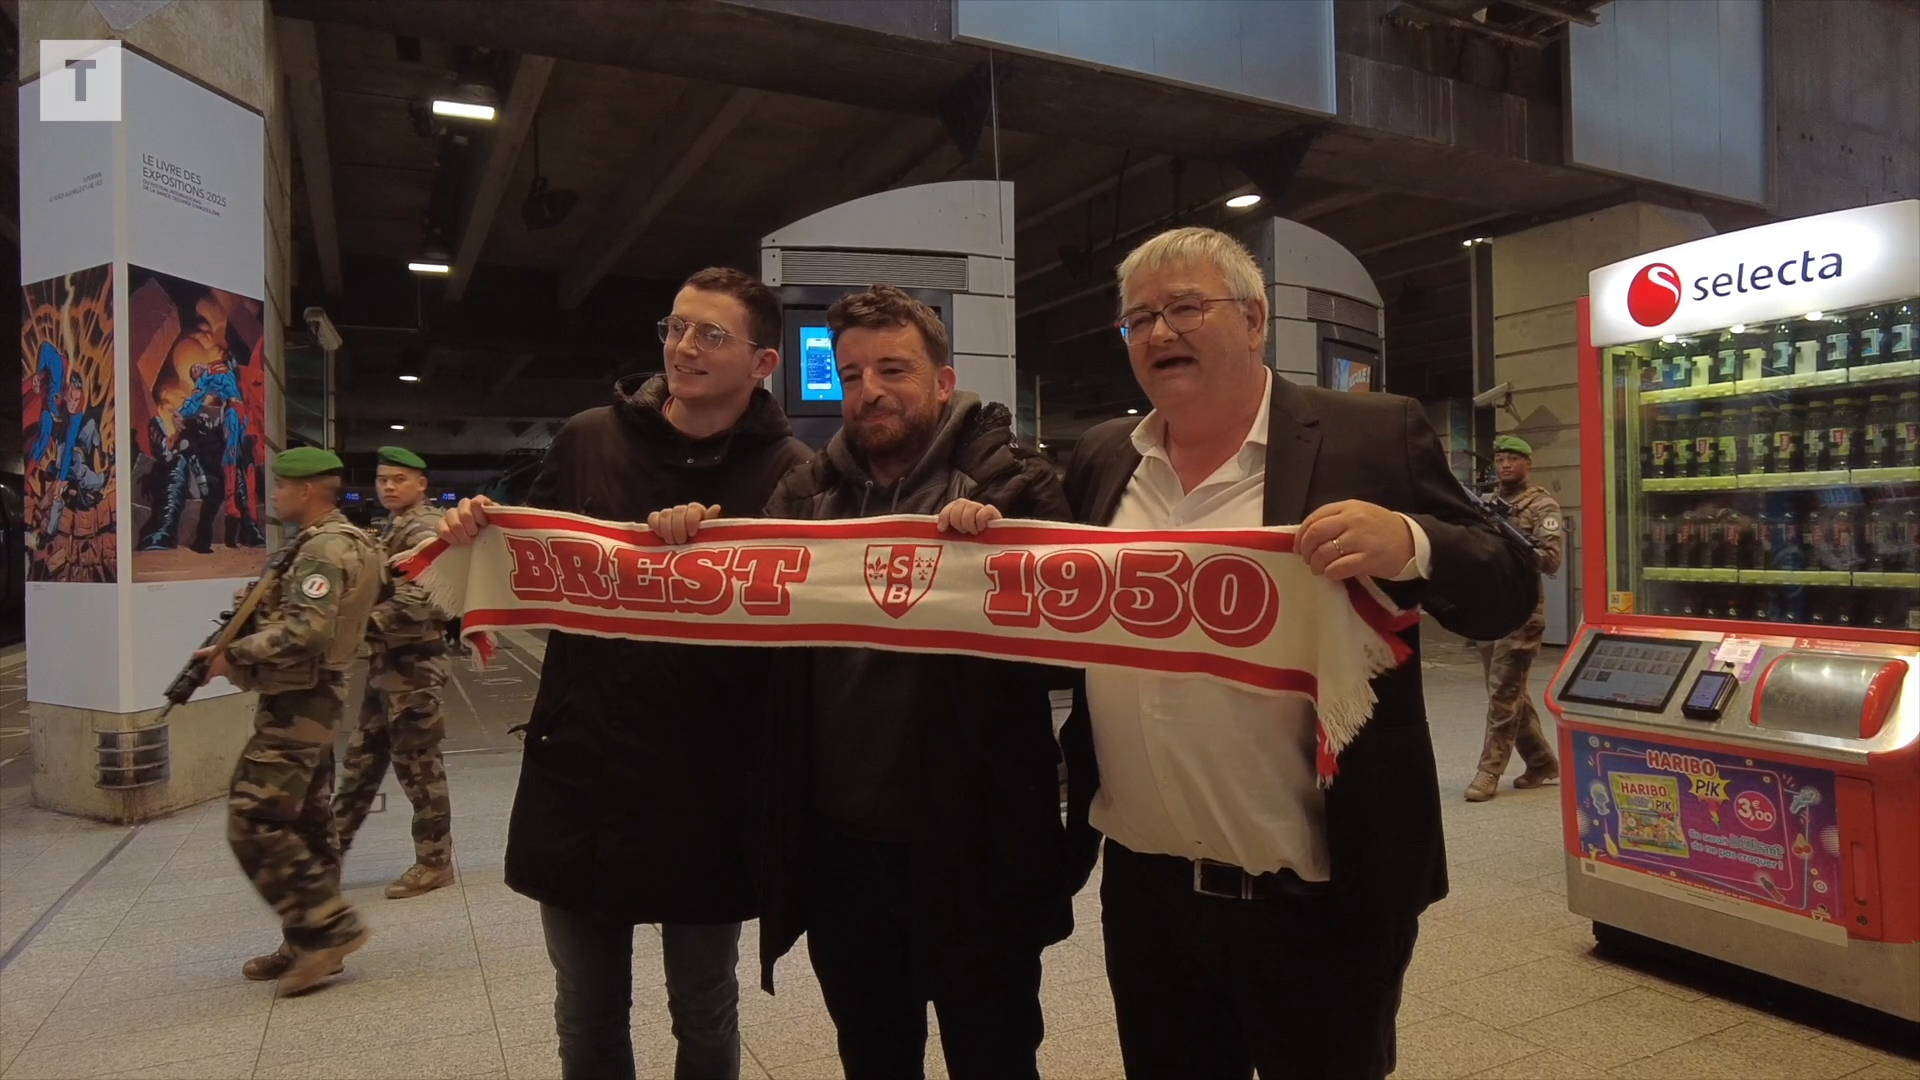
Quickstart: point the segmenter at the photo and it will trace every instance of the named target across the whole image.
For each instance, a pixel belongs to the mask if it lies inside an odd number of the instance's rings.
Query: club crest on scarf
[[[942,550],[940,546],[916,545],[869,545],[865,557],[865,578],[870,596],[883,612],[893,619],[901,619],[927,594],[937,574]]]

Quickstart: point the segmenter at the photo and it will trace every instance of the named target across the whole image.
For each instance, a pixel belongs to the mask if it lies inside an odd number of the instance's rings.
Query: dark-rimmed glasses
[[[673,344],[679,342],[690,330],[693,335],[693,341],[700,351],[711,351],[721,348],[729,340],[739,336],[716,324],[710,323],[693,323],[675,316],[668,316],[657,323],[656,328],[662,344]],[[738,338],[753,348],[762,347],[757,343],[744,338]]]
[[[1239,302],[1239,298],[1185,298],[1177,300],[1161,309],[1130,312],[1114,323],[1128,346],[1143,344],[1150,338],[1155,323],[1163,319],[1171,331],[1177,335],[1184,335],[1200,328],[1210,305]]]

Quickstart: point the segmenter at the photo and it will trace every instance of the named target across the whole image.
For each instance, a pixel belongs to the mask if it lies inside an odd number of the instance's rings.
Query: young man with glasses
[[[634,1077],[630,1024],[634,928],[661,924],[668,1005],[678,1046],[675,1080],[737,1079],[740,1069],[736,974],[740,923],[758,915],[747,855],[759,788],[754,781],[767,709],[769,657],[759,650],[605,639],[554,631],[550,636],[509,827],[505,883],[540,903],[547,949],[556,971],[555,1013],[563,1077]],[[641,521],[662,508],[695,501],[755,515],[789,471],[812,457],[761,383],[778,365],[779,303],[762,282],[732,269],[708,269],[689,277],[659,327],[665,374],[621,381],[613,404],[576,415],[553,439],[527,501],[534,506],[618,521]],[[452,543],[469,543],[486,523],[487,499],[465,500],[442,520],[441,535]]]
[[[1374,1079],[1393,1071],[1395,1018],[1421,911],[1448,889],[1440,807],[1415,628],[1401,632],[1413,658],[1372,681],[1377,703],[1367,724],[1335,755],[1331,777],[1318,768],[1316,717],[1305,701],[1246,692],[1225,683],[1112,668],[1089,669],[1062,738],[1069,768],[1071,826],[1090,870],[1095,827],[1107,837],[1101,891],[1106,963],[1128,1080],[1243,1080],[1250,1075]],[[1497,530],[1463,494],[1418,403],[1396,395],[1338,393],[1289,383],[1263,364],[1268,317],[1260,271],[1239,243],[1214,230],[1187,227],[1148,240],[1119,266],[1120,328],[1133,372],[1154,411],[1096,426],[1082,438],[1064,484],[1078,521],[1127,529],[1164,530],[1298,525],[1296,552],[1335,581],[1368,575],[1407,609],[1419,605],[1451,630],[1481,640],[1516,630],[1533,610],[1539,581],[1529,551]]]

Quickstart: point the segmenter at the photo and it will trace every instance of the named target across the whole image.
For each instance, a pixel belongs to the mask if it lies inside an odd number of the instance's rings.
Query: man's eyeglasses
[[[1151,336],[1156,322],[1164,319],[1169,329],[1177,335],[1184,335],[1200,328],[1204,321],[1207,309],[1212,305],[1239,302],[1238,298],[1187,298],[1178,300],[1162,309],[1131,312],[1125,315],[1115,324],[1125,342],[1129,345],[1145,344]]]
[[[716,324],[710,323],[693,323],[672,315],[659,321],[656,326],[662,344],[676,344],[691,331],[696,347],[703,351],[711,351],[721,348],[729,340],[739,336]],[[761,347],[758,343],[742,338],[738,338],[754,348]]]

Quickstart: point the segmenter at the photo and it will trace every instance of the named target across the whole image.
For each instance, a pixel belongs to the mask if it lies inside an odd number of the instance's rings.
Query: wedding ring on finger
[[[1346,553],[1343,545],[1340,539],[1335,537],[1330,542],[1336,553],[1336,557],[1345,557]]]

